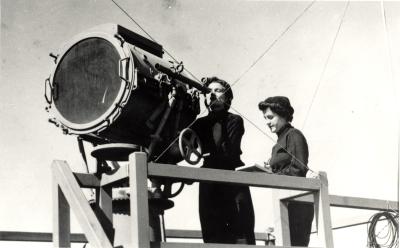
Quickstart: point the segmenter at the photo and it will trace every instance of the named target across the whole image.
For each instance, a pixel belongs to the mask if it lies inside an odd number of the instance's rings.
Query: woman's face
[[[211,91],[210,92],[206,94],[206,103],[210,111],[216,111],[214,112],[225,110],[225,105],[227,101],[227,99],[224,93],[227,89],[222,85],[221,84],[216,82],[213,82],[208,85],[208,87]]]
[[[287,120],[274,112],[268,107],[266,110],[263,110],[263,115],[266,120],[267,124],[267,125],[270,129],[272,133],[276,133],[278,132],[287,124]]]

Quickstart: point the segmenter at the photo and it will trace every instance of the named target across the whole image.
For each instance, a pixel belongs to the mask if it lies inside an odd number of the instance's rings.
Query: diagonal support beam
[[[55,160],[52,165],[53,175],[54,180],[56,185],[59,186],[62,192],[77,218],[77,220],[81,226],[87,239],[92,247],[105,248],[111,248],[113,247],[108,238],[102,227],[91,208],[73,174],[68,165],[65,161]],[[53,244],[58,247],[56,243]]]

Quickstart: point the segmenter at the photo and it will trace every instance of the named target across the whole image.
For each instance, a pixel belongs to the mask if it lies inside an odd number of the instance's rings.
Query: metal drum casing
[[[93,135],[109,142],[117,142],[130,143],[148,147],[166,109],[171,101],[172,88],[170,84],[160,82],[159,78],[160,74],[155,67],[157,63],[168,67],[171,65],[162,59],[127,42],[118,33],[107,31],[96,30],[79,35],[66,44],[58,56],[54,70],[50,77],[49,83],[51,90],[50,107],[54,116],[53,121],[67,133],[82,135]],[[198,98],[193,98],[183,83],[175,80],[175,104],[162,132],[159,146],[160,150],[167,146],[176,136],[180,130],[188,126],[196,117],[198,113]]]

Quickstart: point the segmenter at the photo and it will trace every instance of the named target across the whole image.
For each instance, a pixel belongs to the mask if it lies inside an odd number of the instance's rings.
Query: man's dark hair
[[[287,97],[281,96],[275,96],[273,97],[269,97],[265,100],[259,103],[258,106],[261,111],[265,111],[268,107],[269,108],[275,113],[284,118],[289,122],[293,121],[293,116],[294,110],[290,103],[289,99]]]

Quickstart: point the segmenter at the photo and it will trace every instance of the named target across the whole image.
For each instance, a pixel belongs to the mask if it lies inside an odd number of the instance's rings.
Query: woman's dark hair
[[[273,97],[269,97],[265,100],[259,103],[258,106],[261,111],[265,111],[268,107],[269,108],[275,113],[284,118],[289,122],[293,121],[293,116],[294,110],[290,103],[289,99],[287,97],[281,96],[275,96]]]
[[[203,86],[207,87],[212,83],[218,83],[222,85],[225,89],[225,90],[224,94],[227,99],[226,103],[227,107],[227,109],[229,109],[233,98],[233,92],[229,83],[226,82],[226,81],[214,76],[212,77],[206,78],[202,78]]]

